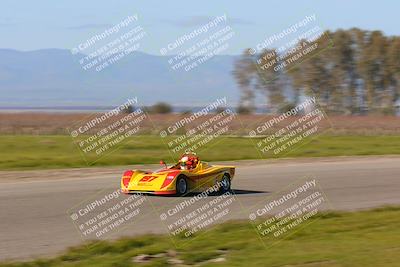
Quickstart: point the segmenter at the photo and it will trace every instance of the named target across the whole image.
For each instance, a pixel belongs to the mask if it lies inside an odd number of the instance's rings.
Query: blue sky
[[[302,1],[205,1],[154,1],[150,0],[142,1],[56,1],[52,0],[42,1],[32,1],[2,0],[0,12],[0,29],[1,39],[0,48],[8,48],[20,50],[32,50],[48,48],[61,48],[70,49],[90,37],[119,22],[130,15],[137,14],[141,25],[145,28],[148,35],[142,46],[141,51],[152,54],[159,55],[160,44],[166,44],[179,36],[204,23],[207,19],[226,14],[230,19],[230,23],[236,34],[225,54],[239,54],[247,47],[252,47],[264,38],[281,30],[309,15],[316,14],[318,25],[325,29],[336,30],[334,29],[357,27],[370,30],[381,30],[388,35],[400,35],[400,29],[398,25],[398,10],[400,10],[400,2],[394,1]]]

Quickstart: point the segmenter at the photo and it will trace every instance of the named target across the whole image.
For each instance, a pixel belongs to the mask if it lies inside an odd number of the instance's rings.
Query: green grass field
[[[72,141],[71,136],[42,136],[19,135],[15,136],[0,136],[0,170],[61,168],[76,167],[89,167],[77,146]],[[400,154],[400,136],[338,136],[322,135],[309,142],[305,142],[301,147],[292,150],[288,153],[275,156],[267,155],[263,158],[294,157],[316,157],[335,156],[368,155]],[[106,154],[97,161],[89,165],[101,166],[126,165],[148,163],[158,163],[161,158],[169,162],[175,161],[182,151],[174,153],[169,150],[164,140],[157,136],[136,136],[131,138],[112,153]],[[261,159],[261,154],[255,149],[255,143],[259,140],[239,137],[221,137],[196,152],[205,160],[214,161],[252,159]]]
[[[206,233],[181,248],[175,248],[168,236],[164,235],[147,235],[129,239],[123,239],[111,242],[99,241],[71,249],[64,254],[52,259],[45,259],[22,263],[2,263],[0,267],[25,267],[86,266],[109,267],[146,266],[172,266],[170,261],[181,261],[184,265],[209,266],[293,266],[299,267],[320,266],[336,267],[341,266],[360,266],[364,267],[389,266],[400,266],[400,207],[388,207],[374,210],[349,213],[331,213],[320,215],[320,219],[310,224],[274,245],[266,248],[259,240],[258,236],[248,222],[231,222],[216,226]],[[132,259],[141,254],[156,256],[143,263],[133,263]],[[214,262],[218,257],[222,262]]]

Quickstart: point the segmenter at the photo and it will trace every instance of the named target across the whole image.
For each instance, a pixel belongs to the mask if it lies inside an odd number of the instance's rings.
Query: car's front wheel
[[[231,191],[231,180],[228,174],[224,174],[224,175],[220,183],[219,193],[223,194],[224,193]]]
[[[181,176],[177,178],[176,185],[176,194],[179,196],[181,196],[187,193],[188,189],[188,185],[186,180],[185,177]]]

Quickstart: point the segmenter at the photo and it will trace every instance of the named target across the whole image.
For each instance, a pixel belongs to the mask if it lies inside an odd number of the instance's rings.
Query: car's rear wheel
[[[188,185],[186,180],[185,177],[181,176],[177,178],[176,185],[176,194],[179,196],[181,196],[187,193],[188,189]]]
[[[222,178],[220,183],[221,183],[219,190],[219,193],[223,194],[224,193],[231,191],[231,180],[229,175],[228,174],[224,174],[224,176]]]

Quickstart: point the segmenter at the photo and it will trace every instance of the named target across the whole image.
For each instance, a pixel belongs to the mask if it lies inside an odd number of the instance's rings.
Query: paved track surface
[[[93,197],[100,192],[111,192],[119,187],[119,178],[124,167],[108,168],[11,172],[0,172],[0,260],[11,259],[22,260],[42,256],[50,256],[61,252],[68,247],[82,243],[82,237],[67,212],[79,203]],[[258,203],[266,203],[267,199],[300,178],[309,179],[315,178],[325,193],[332,209],[343,210],[363,209],[389,204],[400,205],[400,157],[384,156],[386,157],[352,157],[317,159],[298,159],[269,162],[265,161],[245,161],[237,163],[237,171],[233,186],[236,200],[231,209],[234,210],[240,205],[243,212],[233,212],[226,218],[233,219],[239,218],[246,219],[249,214],[247,210]],[[113,232],[112,237],[135,235],[143,233],[166,233],[167,227],[160,219],[160,215],[180,202],[183,198],[150,196],[146,198],[147,207],[132,226]],[[187,209],[195,209],[195,205]],[[201,199],[198,204],[203,204]]]

